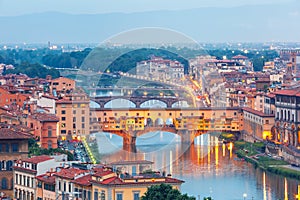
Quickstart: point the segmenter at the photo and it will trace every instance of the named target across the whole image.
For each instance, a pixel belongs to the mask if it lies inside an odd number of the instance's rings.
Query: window
[[[82,129],[86,128],[85,127],[85,124],[82,124]]]
[[[18,143],[13,143],[12,146],[12,152],[18,152],[19,150],[19,148]]]
[[[77,124],[73,123],[73,129],[76,129],[76,125]]]
[[[76,114],[76,110],[73,110],[73,114],[75,115]]]
[[[52,127],[50,126],[48,126],[48,137],[52,137]]]
[[[62,128],[65,128],[66,126],[65,122],[64,124],[63,122],[61,125]]]
[[[64,121],[66,120],[66,117],[62,117],[61,120]]]
[[[82,120],[80,121],[85,122],[85,117],[82,117]]]
[[[58,185],[58,190],[61,190],[61,182],[59,180]]]
[[[18,176],[19,178],[18,174],[15,174],[15,183],[18,184],[19,184],[18,181]]]
[[[133,197],[134,195],[134,200],[139,200],[140,199],[139,195],[140,196],[139,192],[134,192],[134,193]]]
[[[38,181],[37,187],[40,188],[42,188],[42,182],[40,181]]]
[[[0,145],[0,152],[4,151],[3,150],[3,146],[5,145],[1,144]]]
[[[52,141],[50,140],[48,140],[48,149],[51,149],[52,147]]]
[[[67,111],[63,110],[62,109],[61,114],[66,114],[66,112]]]
[[[269,120],[266,120],[266,124],[269,124]]]
[[[82,110],[81,114],[82,113],[83,116],[85,114],[85,110]]]
[[[2,178],[1,185],[1,189],[8,189],[7,180],[7,178]]]
[[[26,184],[28,188],[30,185],[30,177],[27,177],[27,178],[26,182],[27,180]]]
[[[76,117],[73,117],[73,122],[76,122]]]
[[[61,134],[66,134],[66,130],[61,130]]]
[[[98,191],[99,190],[95,189],[94,196],[94,200],[98,200]]]
[[[6,144],[6,150],[4,151],[9,152],[9,144]]]
[[[117,196],[117,200],[123,200],[123,193],[117,193],[116,196]]]
[[[105,200],[105,191],[103,189],[101,192],[101,200]]]

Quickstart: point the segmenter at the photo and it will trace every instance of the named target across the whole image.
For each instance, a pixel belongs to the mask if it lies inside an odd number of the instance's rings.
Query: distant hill
[[[263,5],[247,6],[228,8],[202,8],[189,10],[169,11],[160,11],[133,13],[128,14],[120,13],[99,14],[85,15],[75,15],[53,12],[10,17],[0,17],[1,31],[0,43],[46,43],[49,41],[57,43],[79,42],[77,43],[92,42],[99,43],[113,35],[130,29],[144,27],[160,27],[173,29],[186,34],[198,41],[212,42],[235,41],[239,42],[248,41],[258,42],[265,41],[300,41],[300,28],[299,24],[300,18],[300,5],[299,1],[289,2],[279,5]]]

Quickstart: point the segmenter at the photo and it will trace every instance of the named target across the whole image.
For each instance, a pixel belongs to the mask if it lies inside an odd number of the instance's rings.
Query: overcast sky
[[[285,3],[299,0],[0,0],[0,16],[11,16],[34,13],[42,12],[53,11],[76,14],[88,13],[89,14],[99,13],[122,12],[130,13],[131,12],[138,12],[156,10],[176,10],[196,8],[205,7],[232,7],[246,5],[269,4],[276,4]]]

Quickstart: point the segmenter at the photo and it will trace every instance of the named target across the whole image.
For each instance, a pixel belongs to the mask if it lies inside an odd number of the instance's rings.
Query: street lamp
[[[243,195],[244,200],[246,200],[247,196],[247,194],[245,192]]]

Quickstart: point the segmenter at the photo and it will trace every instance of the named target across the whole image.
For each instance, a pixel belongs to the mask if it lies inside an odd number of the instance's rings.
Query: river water
[[[299,180],[291,179],[265,172],[259,169],[255,169],[252,165],[242,160],[238,159],[232,151],[232,144],[220,144],[215,137],[207,135],[198,136],[195,140],[195,144],[191,146],[182,145],[179,137],[170,133],[158,132],[150,133],[137,138],[136,152],[130,152],[122,149],[122,138],[113,134],[105,133],[98,133],[96,136],[99,146],[99,150],[102,157],[102,161],[107,163],[115,161],[126,160],[139,160],[143,159],[153,161],[154,163],[153,170],[164,171],[173,175],[172,177],[184,180],[181,189],[181,193],[186,193],[202,200],[205,197],[211,196],[215,200],[241,200],[245,199],[262,200],[280,200],[296,199],[295,195],[299,192],[298,190]]]

